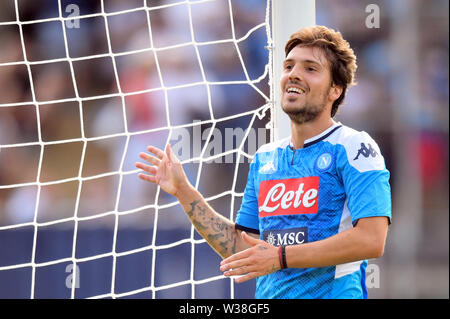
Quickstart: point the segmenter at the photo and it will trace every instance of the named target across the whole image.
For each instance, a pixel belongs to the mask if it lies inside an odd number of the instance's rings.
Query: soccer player
[[[148,151],[153,154],[141,153],[140,157],[152,165],[137,162],[136,166],[150,174],[138,174],[141,179],[160,185],[162,189],[176,197],[196,229],[216,252],[224,258],[219,267],[226,276],[243,275],[235,280],[239,283],[256,277],[256,298],[367,298],[365,271],[368,259],[377,258],[383,255],[391,211],[389,175],[379,148],[374,140],[366,132],[359,132],[333,120],[350,86],[354,85],[354,77],[357,66],[353,51],[340,33],[322,26],[303,28],[292,35],[284,48],[286,54],[281,81],[281,107],[290,117],[291,137],[264,145],[257,151],[251,164],[242,204],[234,223],[213,210],[198,191],[188,181],[181,165],[168,144],[165,151],[149,146]]]

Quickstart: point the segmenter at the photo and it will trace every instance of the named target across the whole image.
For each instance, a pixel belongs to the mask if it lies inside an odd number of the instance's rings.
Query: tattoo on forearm
[[[223,256],[234,254],[236,251],[236,234],[233,226],[220,216],[216,216],[213,211],[208,214],[208,208],[201,205],[199,200],[195,200],[190,204],[191,208],[187,213],[197,231],[206,239],[208,243],[218,251]]]
[[[189,217],[192,217],[194,213],[194,211],[196,207],[200,201],[194,200],[191,204],[190,202],[191,208],[192,209],[188,212],[187,213]]]

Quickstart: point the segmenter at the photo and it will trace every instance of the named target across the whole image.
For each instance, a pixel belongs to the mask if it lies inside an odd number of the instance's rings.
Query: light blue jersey
[[[339,123],[335,124],[317,136],[305,141],[303,148],[294,150],[289,138],[265,145],[258,150],[251,164],[247,183],[241,207],[237,215],[236,228],[260,234],[260,238],[276,246],[301,244],[325,239],[353,227],[361,217],[385,216],[391,219],[391,198],[388,171],[378,145],[367,133],[356,131]],[[257,278],[256,298],[368,298],[365,283],[365,269],[368,261],[357,261],[336,266],[304,269],[288,268]]]

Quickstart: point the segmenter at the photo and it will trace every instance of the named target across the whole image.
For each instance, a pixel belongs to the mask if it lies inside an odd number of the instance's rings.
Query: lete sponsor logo
[[[318,198],[319,176],[311,176],[313,177],[308,177],[280,180],[270,180],[261,182],[259,192],[259,196],[258,200],[259,204],[259,217],[263,217],[281,215],[304,214],[313,214],[318,212]]]

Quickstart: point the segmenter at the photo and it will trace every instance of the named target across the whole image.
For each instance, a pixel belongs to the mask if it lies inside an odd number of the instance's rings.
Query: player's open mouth
[[[286,93],[291,94],[298,94],[302,95],[306,93],[306,91],[304,89],[296,87],[289,87],[286,89]]]

